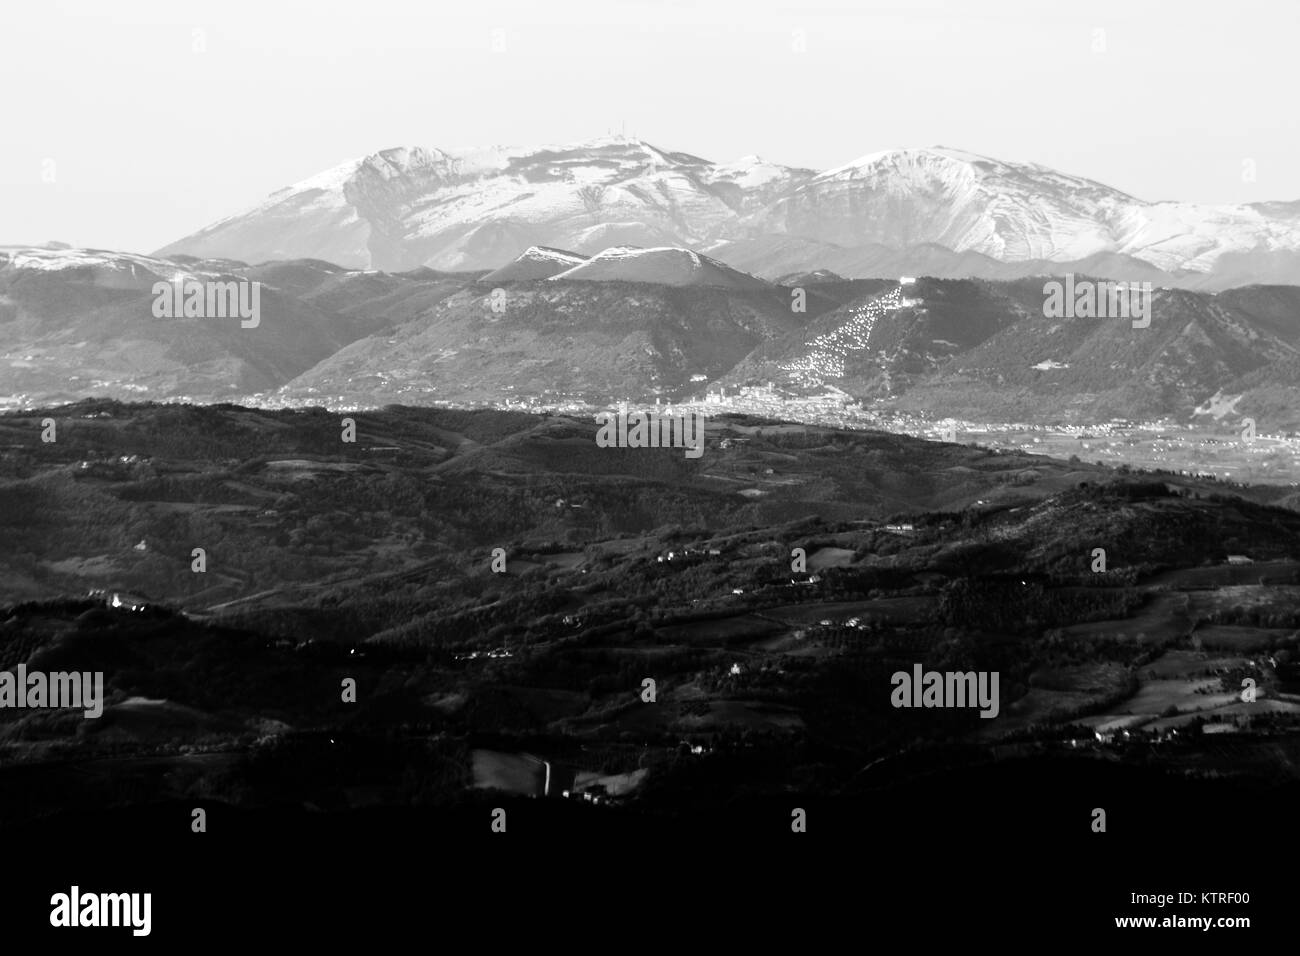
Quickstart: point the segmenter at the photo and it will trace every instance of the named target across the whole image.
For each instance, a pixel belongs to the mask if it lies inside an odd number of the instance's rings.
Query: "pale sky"
[[[146,252],[256,204],[272,192],[343,161],[394,146],[522,145],[579,141],[622,129],[660,147],[723,161],[754,153],[776,162],[825,169],[892,147],[946,145],[1009,160],[1039,162],[1146,198],[1218,203],[1300,199],[1300,113],[1295,104],[1300,5],[1296,0],[1086,0],[952,0],[525,0],[290,2],[279,0],[48,0],[4,5],[0,42],[0,83],[6,103],[0,133],[0,244],[48,242]]]

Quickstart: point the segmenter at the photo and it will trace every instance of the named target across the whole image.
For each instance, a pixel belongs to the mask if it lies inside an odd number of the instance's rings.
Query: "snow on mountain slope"
[[[757,216],[752,224],[761,232],[787,233],[849,247],[875,243],[895,247],[932,242],[956,251],[974,250],[998,259],[1075,259],[1114,247],[1115,240],[1106,223],[1135,200],[1116,191],[1084,179],[1064,176],[1042,167],[1006,163],[949,148],[880,151],[819,175]]]
[[[397,147],[346,163],[274,194],[254,209],[224,220],[159,251],[255,261],[314,257],[347,267],[400,271],[425,266],[447,270],[498,269],[532,246],[550,246],[590,255],[612,246],[727,248],[727,243],[765,243],[781,272],[845,265],[812,259],[818,249],[869,250],[899,250],[929,245],[1006,264],[1033,260],[1068,263],[1110,253],[1142,260],[1168,272],[1189,270],[1209,275],[1225,256],[1235,280],[1257,273],[1268,281],[1282,281],[1300,247],[1300,201],[1208,206],[1177,202],[1148,202],[1090,180],[1029,163],[1008,162],[946,147],[878,151],[822,173],[776,165],[753,155],[722,165],[632,139],[610,137],[572,145],[452,150]]]
[[[491,283],[507,281],[523,281],[550,278],[586,261],[586,256],[562,250],[536,246],[532,246],[517,258],[501,268],[482,276],[478,281],[484,283]]]
[[[1007,263],[1032,259],[1065,262],[1108,251],[1130,255],[1167,270],[1209,271],[1224,253],[1300,249],[1300,236],[1293,204],[1272,203],[1249,206],[1208,206],[1171,202],[1149,203],[1095,182],[1032,164],[1006,162],[946,147],[880,151],[820,174],[747,221],[756,233],[779,233],[845,246],[876,243],[895,248],[918,243],[934,243],[958,252],[973,251]]]
[[[159,254],[217,255],[236,248],[247,261],[300,257],[321,258],[354,268],[409,269],[423,265],[447,269],[497,268],[534,244],[590,251],[608,246],[611,236],[591,234],[617,223],[640,238],[690,246],[735,229],[742,214],[750,210],[755,189],[779,191],[812,174],[760,162],[719,167],[689,154],[664,151],[638,140],[607,138],[574,145],[516,149],[460,150],[392,149],[340,166],[277,193],[256,208],[227,219],[167,247]]]
[[[86,270],[101,274],[117,272],[151,283],[160,279],[172,281],[179,277],[190,277],[197,274],[175,263],[151,257],[112,251],[46,247],[0,246],[0,267],[45,272],[57,272],[71,270]]]
[[[650,283],[682,287],[710,286],[734,289],[768,289],[770,285],[753,276],[735,270],[711,258],[683,248],[665,247],[648,249],[625,246],[610,248],[562,273],[552,276],[554,280],[614,281]]]
[[[1181,268],[1208,273],[1225,254],[1290,251],[1300,250],[1300,220],[1271,215],[1259,206],[1239,205],[1206,206],[1183,203],[1165,202],[1131,207],[1116,220],[1118,251],[1140,258],[1166,270]]]

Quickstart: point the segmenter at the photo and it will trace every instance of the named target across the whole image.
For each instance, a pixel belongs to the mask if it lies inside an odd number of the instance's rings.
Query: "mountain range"
[[[1221,206],[1144,201],[1090,180],[943,147],[876,152],[826,172],[782,166],[753,156],[721,164],[620,136],[573,145],[518,149],[390,149],[335,167],[151,255],[62,247],[0,247],[0,401],[12,408],[87,397],[371,406],[387,403],[583,407],[620,401],[701,400],[708,389],[772,385],[785,400],[834,396],[908,414],[1013,421],[1075,421],[1253,415],[1276,431],[1300,425],[1300,201]],[[1152,283],[1154,319],[1146,330],[1118,321],[1050,319],[1045,315],[1043,277],[1065,275]],[[157,318],[152,307],[156,282],[259,282],[264,320],[256,329],[226,318]]]
[[[611,137],[572,145],[454,150],[396,147],[345,163],[270,195],[263,203],[167,245],[157,255],[262,261],[315,258],[350,269],[490,270],[502,267],[533,246],[562,248],[588,256],[619,245],[686,247],[765,278],[826,267],[849,277],[920,273],[945,277],[1011,278],[1047,272],[1075,271],[1138,280],[1156,276],[1163,284],[1215,289],[1255,282],[1288,283],[1300,276],[1300,201],[1213,205],[1139,199],[1099,183],[1030,163],[1008,162],[942,146],[878,151],[824,172],[779,165],[752,155],[722,164],[634,139]]]
[[[1153,290],[1150,326],[1136,329],[1129,320],[1047,317],[1042,278],[1005,280],[918,278],[847,279],[831,270],[792,274],[778,284],[747,274],[690,248],[618,246],[591,255],[536,246],[496,271],[444,272],[425,267],[403,272],[346,269],[320,260],[278,261],[253,266],[227,259],[162,258],[69,249],[0,249],[0,401],[18,409],[90,396],[331,407],[431,404],[580,408],[625,401],[701,401],[710,392],[773,384],[773,411],[791,417],[787,400],[860,401],[873,408],[933,418],[1082,423],[1163,417],[1203,423],[1252,415],[1268,433],[1300,428],[1300,287],[1259,285],[1213,293],[1163,287]],[[153,286],[179,277],[216,281],[244,279],[261,283],[261,324],[244,329],[238,318],[156,318]]]

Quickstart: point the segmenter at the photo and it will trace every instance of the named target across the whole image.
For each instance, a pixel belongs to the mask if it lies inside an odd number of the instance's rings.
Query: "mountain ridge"
[[[995,261],[968,260],[958,266],[976,277],[1022,261],[1064,263],[1112,254],[1173,274],[1188,272],[1211,284],[1217,267],[1230,271],[1235,285],[1300,275],[1300,200],[1220,205],[1144,200],[1090,179],[1033,163],[1011,162],[945,146],[880,150],[822,172],[774,163],[752,155],[722,164],[634,139],[607,137],[567,145],[442,149],[406,146],[385,149],[326,169],[158,250],[161,257],[183,254],[250,261],[320,257],[348,268],[402,271],[423,266],[447,270],[500,268],[533,245],[557,248],[588,256],[614,245],[681,246],[711,252],[755,241],[784,250],[777,275],[826,267],[841,272],[876,252],[939,245],[959,258],[975,254]],[[858,251],[843,254],[848,264],[815,260],[813,253],[828,247]]]

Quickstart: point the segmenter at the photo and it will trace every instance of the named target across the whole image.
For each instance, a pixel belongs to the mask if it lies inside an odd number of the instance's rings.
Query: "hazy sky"
[[[65,243],[146,252],[259,202],[269,193],[348,159],[397,145],[451,146],[577,142],[623,128],[656,145],[721,161],[753,153],[784,163],[824,169],[884,148],[943,144],[1006,159],[1038,162],[1112,185],[1143,198],[1217,202],[1300,199],[1300,122],[1296,102],[1300,4],[1294,0],[1118,0],[993,2],[789,0],[615,0],[283,2],[272,0],[45,2],[5,3],[0,37],[0,80],[6,95],[0,138],[0,243]],[[1246,159],[1254,162],[1255,180],[1242,175]]]

